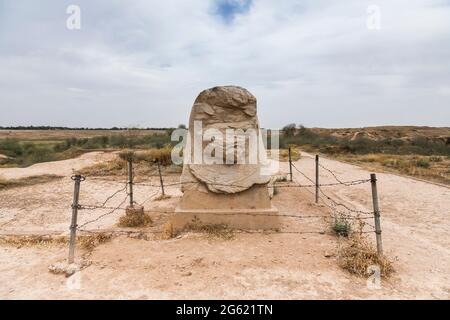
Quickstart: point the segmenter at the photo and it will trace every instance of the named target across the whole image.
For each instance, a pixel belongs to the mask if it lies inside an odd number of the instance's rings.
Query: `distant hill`
[[[416,126],[379,126],[377,127],[349,128],[332,129],[316,128],[310,128],[309,130],[321,135],[327,135],[354,140],[358,138],[364,138],[376,141],[387,139],[398,139],[408,141],[419,138],[423,138],[438,141],[442,141],[450,145],[450,127],[438,127]]]

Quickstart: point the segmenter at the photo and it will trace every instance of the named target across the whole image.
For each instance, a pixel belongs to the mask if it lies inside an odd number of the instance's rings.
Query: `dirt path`
[[[91,265],[69,279],[49,273],[47,269],[50,264],[63,260],[67,254],[67,248],[58,246],[16,247],[8,245],[0,245],[0,297],[8,299],[39,298],[114,298],[158,299],[195,298],[312,299],[425,298],[450,299],[450,224],[448,220],[450,211],[450,192],[448,188],[384,173],[378,173],[384,247],[388,255],[398,258],[395,262],[396,274],[388,281],[382,281],[382,289],[368,289],[366,279],[353,276],[339,268],[336,255],[338,243],[337,238],[327,232],[327,226],[323,221],[313,220],[286,219],[283,229],[298,233],[260,234],[237,233],[233,240],[209,239],[200,234],[189,233],[171,240],[159,240],[156,236],[148,241],[121,236],[95,248],[89,257]],[[0,224],[8,222],[0,231],[6,233],[41,230],[67,231],[70,220],[70,208],[72,184],[68,172],[66,178],[39,186],[0,191]],[[326,207],[313,205],[313,196],[304,188],[280,188],[273,202],[283,214],[326,213]],[[370,184],[348,187],[339,186],[323,188],[326,193],[350,206],[363,210],[371,210]],[[123,186],[123,182],[94,181],[88,180],[82,184],[82,199],[88,203],[100,203],[115,190]],[[172,198],[162,201],[148,200],[145,205],[151,212],[156,225],[161,225],[168,218],[180,195],[176,187],[170,187]],[[322,158],[321,163],[336,172],[341,180],[367,179],[370,173],[352,165]],[[312,178],[314,171],[314,160],[304,157],[295,163],[296,167]],[[122,213],[118,212],[90,225],[91,229],[112,227]],[[156,191],[152,186],[136,187],[137,202],[146,200]],[[88,212],[82,210],[80,223],[99,216],[103,211]],[[331,175],[322,170],[321,177],[322,183],[336,182]],[[298,173],[294,172],[294,178],[305,185],[307,181]],[[111,201],[112,206],[121,202],[121,195]],[[287,164],[282,162],[282,171],[287,172]]]
[[[114,155],[112,153],[100,152],[90,152],[73,159],[51,162],[40,163],[24,168],[0,168],[0,178],[7,179],[18,179],[33,176],[46,175],[51,174],[61,176],[70,176],[75,171],[88,166],[111,159]]]

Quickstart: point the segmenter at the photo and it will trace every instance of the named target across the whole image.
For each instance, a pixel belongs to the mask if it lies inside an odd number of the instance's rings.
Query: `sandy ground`
[[[69,278],[48,273],[48,266],[65,259],[68,251],[66,246],[44,246],[18,247],[7,245],[0,245],[0,298],[7,299],[41,298],[46,299],[81,298],[120,299],[125,298],[148,299],[225,299],[353,299],[386,298],[414,299],[421,298],[450,299],[450,189],[428,183],[384,173],[377,173],[382,213],[383,242],[386,254],[395,259],[396,272],[390,280],[383,280],[380,290],[367,287],[367,279],[351,275],[339,267],[336,254],[339,243],[338,239],[327,231],[327,224],[320,219],[299,219],[285,218],[282,233],[237,233],[233,240],[210,239],[199,233],[187,233],[171,240],[161,240],[156,233],[146,240],[120,236],[95,248],[87,257],[91,265]],[[78,168],[107,159],[107,155],[93,153],[77,159],[39,165],[24,169],[0,169],[0,176],[14,176],[13,170],[22,177],[40,172],[62,174],[65,178],[36,186],[0,191],[0,234],[43,233],[67,233],[70,222],[70,208],[73,184],[70,178],[72,166]],[[159,231],[169,217],[181,194],[177,186],[165,188],[172,198],[160,201],[150,197],[158,191],[157,187],[140,185],[136,188],[136,202],[144,204],[155,223],[146,231]],[[282,214],[318,214],[327,212],[323,205],[315,205],[312,194],[306,188],[280,188],[273,201]],[[88,177],[82,184],[80,200],[82,204],[101,204],[110,195],[124,187],[124,180],[106,181]],[[371,210],[370,183],[349,187],[328,187],[324,190],[331,196],[357,209]],[[355,166],[322,158],[321,163],[336,172],[341,180],[367,179],[370,173]],[[123,209],[85,226],[90,230],[113,228]],[[80,210],[79,224],[94,220],[110,209]],[[312,178],[314,174],[314,161],[306,156],[295,163],[296,167]],[[126,196],[123,190],[106,204],[112,207],[118,206]],[[335,182],[329,173],[321,170],[321,183]],[[294,179],[304,184],[310,183],[294,170]],[[165,177],[166,183],[177,180],[177,176]],[[288,172],[287,163],[282,163],[281,171]],[[153,179],[148,183],[157,184],[157,180]],[[371,240],[375,234],[367,234]],[[78,250],[78,258],[84,251]]]
[[[0,178],[7,179],[18,179],[33,176],[46,175],[50,174],[69,177],[76,171],[87,166],[106,161],[115,156],[111,153],[101,152],[93,152],[84,154],[78,158],[65,160],[54,162],[39,163],[25,168],[0,168]]]

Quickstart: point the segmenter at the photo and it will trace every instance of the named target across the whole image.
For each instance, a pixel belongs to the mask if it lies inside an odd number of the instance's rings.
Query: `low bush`
[[[415,162],[415,164],[416,166],[422,168],[429,168],[430,166],[430,164],[428,160],[424,159],[420,159]]]
[[[379,255],[373,245],[370,244],[367,239],[361,236],[351,237],[340,249],[339,254],[339,263],[342,268],[353,274],[361,276],[367,276],[369,267],[374,265],[380,267],[380,275],[383,277],[389,277],[394,271],[393,263],[389,258],[383,255]]]
[[[336,217],[334,220],[332,227],[333,231],[339,236],[341,236],[348,237],[351,231],[351,226],[350,222],[346,219],[342,217]]]

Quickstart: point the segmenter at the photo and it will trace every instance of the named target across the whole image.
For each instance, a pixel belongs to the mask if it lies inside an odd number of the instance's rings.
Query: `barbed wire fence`
[[[315,181],[296,167],[291,158],[291,153],[289,150],[289,162],[290,172],[292,172],[292,168],[308,181],[313,183],[307,187],[315,186],[315,193],[307,189],[310,193],[314,194],[317,204],[320,200],[332,213],[335,218],[340,217],[344,219],[349,219],[355,217],[362,224],[371,227],[369,233],[373,232],[376,236],[377,250],[378,254],[382,255],[383,251],[381,233],[381,213],[379,205],[376,174],[370,174],[370,179],[359,179],[351,181],[344,181],[338,177],[337,173],[320,163],[320,158],[318,154],[313,157],[304,154],[303,157],[315,160],[315,165],[316,179]],[[352,208],[348,205],[332,197],[322,189],[326,186],[341,185],[345,187],[350,187],[370,182],[373,207],[373,211],[356,209]],[[319,184],[320,168],[331,174],[336,183],[324,184]],[[370,224],[367,220],[370,220],[374,218],[374,224]]]
[[[370,179],[360,179],[348,181],[339,178],[337,173],[321,164],[318,155],[316,157],[302,156],[315,160],[316,180],[310,177],[293,163],[289,149],[289,172],[290,180],[287,184],[276,181],[268,185],[255,185],[255,187],[270,188],[301,188],[315,197],[317,203],[321,202],[330,212],[326,214],[287,214],[279,213],[275,214],[233,213],[210,213],[220,215],[242,215],[259,216],[264,215],[292,219],[323,219],[328,222],[333,221],[355,222],[360,225],[359,231],[346,231],[361,233],[375,233],[378,253],[382,255],[380,212],[378,202],[376,174],[371,174]],[[159,184],[148,181],[138,182],[134,181],[133,168],[133,160],[128,158],[127,175],[127,181],[119,181],[112,179],[75,175],[71,178],[74,182],[74,191],[72,207],[72,218],[70,228],[69,255],[68,262],[73,264],[77,231],[95,234],[103,231],[88,229],[88,226],[118,212],[119,210],[123,211],[136,206],[142,206],[160,195],[164,196],[167,187],[178,187],[197,182],[177,182],[165,183],[159,162],[156,171],[145,176],[152,177],[159,177]],[[332,196],[322,189],[337,186],[350,187],[371,182],[372,189],[373,211],[356,209]],[[109,195],[100,204],[90,204],[80,203],[80,184],[88,178],[97,181],[121,184],[122,186]],[[107,210],[98,216],[79,225],[77,223],[78,213],[80,211]],[[135,201],[134,187],[148,187],[157,188],[157,190],[149,193],[146,197],[139,202]],[[275,231],[262,231],[266,233],[311,234],[324,234],[326,230],[302,230],[296,231],[279,230]],[[336,182],[326,183],[319,183],[320,169],[324,170],[330,174]],[[112,234],[130,234],[131,231],[117,230],[111,230]],[[165,231],[147,230],[139,233],[160,234]],[[211,183],[215,186],[244,187],[239,185]],[[121,195],[119,205],[108,205],[112,200],[119,197]],[[261,233],[261,231],[249,230],[236,230],[237,232],[250,233]],[[295,175],[306,180],[306,184],[300,182]],[[375,224],[368,223],[370,219],[374,219]],[[362,229],[366,226],[369,226],[369,230]]]

